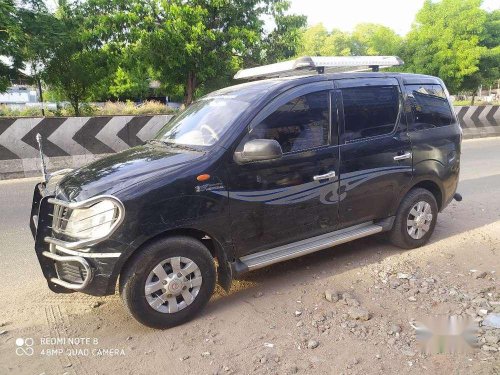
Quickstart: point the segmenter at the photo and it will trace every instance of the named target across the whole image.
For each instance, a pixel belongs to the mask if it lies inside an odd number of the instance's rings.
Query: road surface
[[[447,291],[453,289],[476,293],[486,287],[495,298],[496,272],[500,272],[500,138],[464,141],[459,191],[463,196],[463,203],[454,202],[441,214],[431,243],[421,249],[405,253],[376,237],[364,239],[254,272],[235,285],[229,295],[219,292],[201,316],[191,323],[166,331],[155,331],[141,326],[127,315],[118,296],[96,298],[81,294],[57,295],[48,291],[33,250],[33,241],[28,226],[32,192],[37,179],[0,181],[0,302],[2,306],[0,313],[0,374],[92,374],[97,373],[148,374],[156,371],[186,373],[306,373],[312,371],[342,373],[422,372],[437,373],[494,373],[499,371],[498,352],[480,351],[456,360],[445,357],[425,357],[409,352],[416,348],[406,321],[415,311],[428,312],[443,303],[450,312],[461,306],[459,302],[426,299],[406,309],[406,297],[385,289],[376,272],[382,267],[418,270],[423,276],[436,275]],[[322,293],[329,288],[353,293],[373,317],[363,326],[343,328],[344,307],[326,305]],[[379,332],[396,320],[404,330],[394,344]],[[97,341],[89,345],[76,342],[42,343],[43,339],[85,338]],[[33,338],[33,356],[24,350],[16,352],[17,348],[29,349],[29,341],[19,342],[19,338]],[[490,276],[477,280],[470,274],[475,269],[487,271]],[[304,343],[312,338],[320,343],[317,349],[308,349]],[[324,310],[327,318],[314,320],[314,314]],[[331,320],[327,328],[319,330],[318,325]],[[63,355],[51,349],[64,349]]]

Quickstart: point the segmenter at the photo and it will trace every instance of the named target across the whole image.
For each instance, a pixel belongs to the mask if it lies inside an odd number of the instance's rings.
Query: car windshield
[[[156,139],[167,143],[190,146],[212,146],[217,142],[232,124],[237,117],[248,107],[249,103],[232,98],[219,96],[220,97],[213,97],[203,98],[193,103],[183,112],[163,127],[157,135]]]

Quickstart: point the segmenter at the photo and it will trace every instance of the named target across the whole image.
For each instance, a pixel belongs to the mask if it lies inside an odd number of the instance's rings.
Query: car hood
[[[161,145],[151,144],[146,144],[101,159],[69,173],[62,178],[56,189],[56,196],[61,199],[72,201],[81,201],[97,195],[108,194],[112,195],[130,186],[148,181],[156,177],[163,177],[168,173],[184,168],[195,160],[202,157],[205,153],[172,148]]]

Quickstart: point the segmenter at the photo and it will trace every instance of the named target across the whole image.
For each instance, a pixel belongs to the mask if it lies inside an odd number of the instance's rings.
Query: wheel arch
[[[424,177],[414,181],[412,185],[402,193],[398,200],[396,210],[399,206],[406,195],[412,190],[416,188],[423,188],[431,192],[436,200],[438,206],[438,210],[441,211],[444,206],[443,198],[444,194],[443,193],[443,189],[440,183],[435,179],[431,177]]]
[[[152,243],[165,238],[176,236],[183,236],[197,239],[205,245],[214,259],[217,259],[217,282],[227,291],[229,291],[232,281],[232,272],[228,262],[228,256],[224,247],[220,241],[207,232],[199,229],[191,228],[174,228],[159,233],[146,240],[126,257],[117,268],[114,273],[114,281],[110,284],[116,287],[119,277],[132,261],[136,257],[140,255],[142,249]]]

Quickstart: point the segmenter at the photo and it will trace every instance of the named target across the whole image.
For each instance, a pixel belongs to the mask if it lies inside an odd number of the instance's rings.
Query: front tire
[[[421,188],[414,188],[405,196],[398,209],[393,227],[389,234],[389,239],[394,245],[406,249],[411,249],[423,246],[428,242],[434,230],[437,221],[438,209],[437,203],[433,194],[428,190]]]
[[[189,237],[176,236],[168,238],[161,239],[148,245],[135,257],[122,273],[120,277],[120,293],[124,302],[132,316],[141,323],[149,327],[163,329],[179,325],[190,320],[203,309],[209,300],[214,290],[216,281],[216,273],[214,260],[209,251],[200,241]]]

